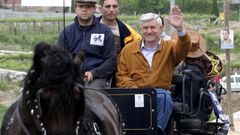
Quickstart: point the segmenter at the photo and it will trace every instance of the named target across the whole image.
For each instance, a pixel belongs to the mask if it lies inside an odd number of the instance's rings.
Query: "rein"
[[[47,132],[46,127],[45,129],[44,124],[41,120],[41,115],[35,112],[42,112],[41,111],[39,106],[40,106],[39,100],[35,99],[34,102],[36,105],[35,104],[34,108],[30,109],[30,113],[31,115],[34,119],[35,126],[37,127],[38,131],[40,131],[42,135],[57,135],[67,133],[69,135],[79,135],[80,122],[78,121],[77,121],[75,130],[71,131],[68,131],[64,129],[59,129],[55,131],[52,133]],[[16,108],[14,112],[15,117],[16,115],[16,120],[18,120],[20,126],[23,130],[26,135],[34,135],[30,133],[30,131],[24,123],[24,121],[21,116],[21,103],[22,99],[21,97],[18,101]],[[8,123],[9,123],[6,129],[6,132],[9,129],[14,120],[14,118],[11,118]],[[27,105],[30,105],[30,100],[28,100],[27,103]],[[79,119],[81,119],[80,117]],[[37,108],[37,111],[36,110]]]
[[[16,112],[15,110],[17,120],[19,121],[20,126],[23,130],[26,135],[31,135],[30,132],[24,123],[24,122],[21,116],[20,111],[21,107],[20,107],[21,105],[20,104],[22,100],[19,100],[18,104],[17,102]],[[47,132],[45,127],[44,126],[43,122],[41,122],[40,118],[40,114],[37,114],[37,120],[36,118],[37,125],[34,126],[37,126],[38,130],[41,131],[42,135],[47,135]],[[39,108],[40,104],[36,98],[35,100],[33,101],[38,104],[37,106],[36,104],[35,109],[31,109],[30,112],[31,116],[34,116],[34,112],[35,114],[34,110],[40,108],[40,106]],[[30,100],[29,99],[27,103],[28,105],[30,104]],[[40,110],[39,112],[41,112]]]
[[[24,131],[26,134],[27,135],[31,135],[29,131],[23,122],[23,121],[20,115],[20,106],[19,108],[20,104],[19,106],[20,102],[18,102],[17,105],[16,112],[15,110],[16,114],[16,118],[18,119],[20,126]]]

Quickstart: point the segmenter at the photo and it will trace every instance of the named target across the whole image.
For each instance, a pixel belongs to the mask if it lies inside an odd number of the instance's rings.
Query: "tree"
[[[219,13],[217,0],[212,0],[212,8],[211,9],[213,10],[210,12],[216,16],[218,16]]]

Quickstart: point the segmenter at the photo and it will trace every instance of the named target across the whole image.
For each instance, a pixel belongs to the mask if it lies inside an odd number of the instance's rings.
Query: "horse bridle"
[[[80,122],[78,121],[77,120],[75,131],[68,131],[64,129],[59,129],[55,131],[53,132],[55,133],[48,133],[45,127],[43,122],[41,121],[42,113],[41,107],[40,104],[40,98],[38,95],[36,100],[35,98],[34,101],[33,101],[35,105],[34,106],[30,111],[31,116],[36,116],[36,118],[34,118],[36,125],[35,125],[40,132],[41,130],[42,135],[58,135],[66,133],[69,135],[70,134],[74,135],[78,135],[78,131],[80,126]],[[30,131],[24,123],[20,113],[21,105],[19,101],[15,110],[16,119],[18,120],[20,126],[23,130],[26,135],[31,135]],[[10,127],[14,120],[15,119],[11,118],[8,123],[7,129],[6,130]],[[30,106],[31,102],[29,99],[27,102],[28,106],[29,104]],[[22,97],[18,100],[21,101],[22,101]],[[29,91],[27,91],[26,94],[29,94]],[[38,90],[41,91],[42,91],[42,89]],[[36,108],[38,110],[36,111]],[[38,112],[39,113],[35,113],[37,112]]]
[[[33,116],[37,116],[34,119],[36,125],[35,125],[40,132],[41,130],[42,135],[59,135],[63,134],[74,135],[79,135],[80,124],[83,124],[86,128],[90,130],[90,134],[93,135],[102,135],[100,131],[96,122],[91,122],[81,116],[79,117],[77,123],[76,121],[76,126],[75,131],[69,131],[64,129],[60,129],[56,130],[52,133],[49,133],[46,129],[43,122],[41,120],[42,115],[42,111],[40,103],[40,98],[39,94],[37,94],[37,98],[32,101],[32,102],[29,100],[27,101],[27,105],[31,106],[30,113],[32,117]],[[16,119],[18,120],[20,126],[23,130],[26,135],[31,135],[30,131],[29,130],[26,125],[25,125],[20,113],[21,109],[21,105],[22,97],[20,97],[15,110]],[[8,129],[13,122],[14,120],[12,117],[9,121],[7,128]],[[43,89],[39,89],[38,93],[40,93],[44,90]],[[25,94],[29,95],[29,91],[25,91],[27,92]],[[33,105],[32,107],[31,104],[33,101]],[[79,85],[76,86],[79,87]]]

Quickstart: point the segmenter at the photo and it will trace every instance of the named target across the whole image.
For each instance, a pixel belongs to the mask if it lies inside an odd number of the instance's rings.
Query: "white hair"
[[[162,21],[158,14],[152,13],[148,13],[141,15],[141,16],[139,20],[140,22],[140,27],[142,23],[142,22],[146,21],[150,21],[155,19],[156,21],[157,19],[157,23],[161,26],[162,25]]]

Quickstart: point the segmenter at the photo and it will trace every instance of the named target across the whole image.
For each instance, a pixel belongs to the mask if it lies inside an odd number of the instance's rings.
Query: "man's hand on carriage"
[[[172,12],[171,15],[167,17],[167,19],[170,25],[171,25],[178,31],[183,31],[183,20],[182,13],[181,9],[177,6],[175,6],[172,8]]]
[[[93,74],[89,71],[85,72],[84,82],[85,81],[89,82],[93,80]]]

